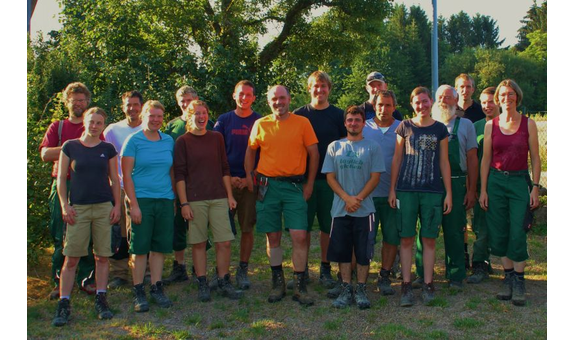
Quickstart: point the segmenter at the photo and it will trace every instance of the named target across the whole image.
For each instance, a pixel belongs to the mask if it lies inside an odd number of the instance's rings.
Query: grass
[[[382,339],[489,339],[493,338],[512,339],[524,338],[541,339],[547,337],[547,236],[532,233],[528,235],[530,258],[526,272],[528,305],[522,308],[516,307],[509,302],[496,300],[493,296],[499,288],[502,272],[500,262],[494,258],[492,263],[496,273],[486,282],[476,285],[464,285],[464,291],[453,296],[447,286],[445,275],[443,242],[440,237],[437,243],[437,258],[435,269],[436,300],[432,306],[423,306],[419,290],[415,290],[416,304],[410,308],[399,308],[400,280],[391,280],[396,295],[381,297],[375,287],[380,264],[381,237],[379,233],[368,281],[368,295],[372,303],[372,309],[360,310],[355,306],[339,310],[331,306],[332,300],[326,297],[327,290],[319,286],[319,257],[318,234],[313,233],[310,272],[312,282],[308,289],[315,297],[315,306],[301,309],[291,298],[291,292],[279,303],[271,304],[267,302],[271,273],[265,252],[265,237],[257,233],[249,270],[252,286],[242,299],[234,301],[212,294],[213,302],[201,303],[197,300],[197,288],[189,283],[178,283],[166,287],[166,292],[175,304],[172,308],[162,309],[152,303],[148,313],[134,313],[131,301],[131,291],[127,288],[109,292],[109,301],[115,314],[112,320],[98,321],[93,310],[93,298],[82,294],[75,288],[72,295],[72,321],[63,328],[55,328],[50,325],[57,303],[45,299],[51,288],[49,280],[50,262],[50,249],[41,256],[41,264],[28,270],[27,338],[92,339],[110,338],[117,339],[282,339],[354,339],[359,338]],[[238,239],[233,243],[231,272],[235,273],[238,256]],[[286,278],[292,274],[290,257],[283,255]],[[282,243],[286,254],[291,244],[287,233]],[[215,262],[214,251],[208,251],[208,262],[211,268]],[[172,256],[167,257],[164,275],[169,275]],[[474,234],[469,232],[469,249],[473,248]],[[186,254],[189,269],[191,262],[190,254]],[[335,276],[336,268],[332,268]]]

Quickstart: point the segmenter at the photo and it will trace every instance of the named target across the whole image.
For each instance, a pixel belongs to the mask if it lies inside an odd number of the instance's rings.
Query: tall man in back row
[[[286,295],[286,287],[282,264],[283,253],[281,247],[282,225],[282,217],[292,239],[292,260],[294,268],[294,279],[295,283],[293,299],[303,305],[312,305],[314,301],[307,291],[305,276],[305,267],[308,253],[307,242],[307,201],[312,193],[319,162],[318,141],[309,120],[288,111],[291,97],[287,88],[277,84],[268,91],[267,98],[272,114],[259,119],[254,123],[246,152],[245,165],[246,174],[253,174],[257,149],[261,152],[256,175],[258,199],[256,203],[257,219],[256,227],[259,232],[265,232],[267,237],[267,250],[272,272],[272,291],[268,298],[271,303],[280,301]],[[309,162],[307,182],[304,175],[309,155]],[[254,183],[248,180],[248,190],[254,191]]]
[[[364,110],[365,114],[366,121],[375,117],[376,114],[374,104],[375,106],[375,97],[377,92],[387,90],[388,86],[384,77],[380,72],[371,72],[366,79],[366,84],[365,88],[369,95],[369,99],[367,101],[360,105],[360,108]],[[400,121],[403,120],[403,116],[396,108],[393,113],[393,118]]]

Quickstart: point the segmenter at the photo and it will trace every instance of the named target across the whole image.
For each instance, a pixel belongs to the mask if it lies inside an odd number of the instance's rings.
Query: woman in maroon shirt
[[[501,106],[502,114],[488,122],[485,127],[483,159],[481,165],[481,186],[480,205],[486,211],[489,239],[492,254],[501,258],[505,273],[502,290],[496,295],[499,300],[512,300],[513,304],[520,306],[525,305],[525,290],[524,271],[528,257],[526,234],[530,227],[531,211],[539,206],[539,181],[541,169],[536,123],[517,111],[523,96],[521,89],[513,80],[508,79],[501,82],[495,92],[495,103]],[[528,166],[528,153],[531,160],[533,184],[529,175]]]

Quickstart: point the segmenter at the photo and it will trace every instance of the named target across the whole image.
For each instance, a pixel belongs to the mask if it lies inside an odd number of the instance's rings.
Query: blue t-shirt
[[[224,138],[227,158],[230,168],[231,177],[238,177],[245,178],[246,174],[244,168],[245,155],[248,143],[249,136],[254,122],[261,117],[258,113],[254,112],[249,116],[244,118],[238,116],[233,110],[224,114],[220,115],[214,127],[214,130],[222,134]],[[259,151],[256,160],[256,169],[259,156]]]
[[[79,139],[73,139],[65,142],[62,147],[62,152],[70,158],[70,193],[69,200],[72,205],[77,204],[81,205],[114,202],[109,180],[109,160],[117,155],[117,152],[112,144],[105,142],[101,142],[97,145],[93,147],[84,146]]]
[[[395,131],[401,122],[395,119],[391,126],[390,125],[384,133],[381,129],[375,122],[374,119],[367,120],[363,132],[364,139],[374,140],[381,148],[384,160],[384,170],[381,174],[379,183],[373,193],[373,197],[388,197],[391,181],[391,167],[394,154],[397,137]]]
[[[158,131],[160,138],[158,141],[149,141],[142,131],[140,131],[130,135],[125,142],[121,154],[122,157],[134,157],[134,168],[132,172],[132,178],[134,183],[136,196],[138,198],[153,198],[174,199],[174,195],[170,173],[173,162],[174,142],[173,138],[168,135]]]
[[[359,194],[371,177],[371,173],[380,172],[384,171],[385,166],[382,153],[378,144],[374,141],[365,138],[359,141],[350,141],[346,138],[332,142],[328,147],[321,172],[325,174],[330,173],[335,173],[337,181],[346,193],[353,196]],[[334,195],[331,213],[332,218],[347,216],[364,217],[375,212],[375,207],[373,201],[371,194],[363,200],[359,209],[351,214],[345,211],[345,203],[338,195]]]
[[[440,142],[449,136],[445,125],[436,121],[431,125],[426,127],[418,127],[409,119],[401,122],[396,131],[396,134],[404,138],[404,154],[397,184],[397,191],[427,192],[436,193],[443,193],[444,190],[441,178],[439,163],[440,159]]]

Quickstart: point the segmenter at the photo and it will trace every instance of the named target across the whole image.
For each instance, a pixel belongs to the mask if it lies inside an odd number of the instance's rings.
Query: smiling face
[[[355,137],[362,133],[365,123],[364,119],[361,114],[357,113],[348,113],[350,114],[346,114],[345,121],[345,126],[348,133],[348,135]]]
[[[206,132],[207,123],[209,118],[208,110],[205,106],[196,104],[192,104],[189,108],[188,113],[188,117],[187,121],[190,129],[197,132]]]
[[[155,132],[159,131],[162,125],[163,121],[164,112],[163,110],[159,108],[151,107],[148,113],[144,113],[143,118],[143,125],[150,131]]]
[[[495,118],[498,114],[499,116],[499,106],[495,103],[493,94],[484,93],[480,95],[481,106],[483,111],[488,119],[489,120]]]
[[[233,95],[233,98],[238,108],[242,110],[250,110],[252,105],[256,98],[254,94],[254,89],[250,86],[244,85],[237,86]]]
[[[190,93],[186,93],[181,96],[178,97],[178,104],[181,109],[182,113],[185,115],[187,109],[189,105],[193,100],[197,99],[197,97]]]
[[[498,100],[502,109],[507,110],[505,111],[515,110],[517,106],[517,94],[512,87],[506,86],[501,86],[498,92]]]
[[[133,97],[129,98],[124,98],[123,103],[122,109],[124,113],[130,122],[134,122],[139,120],[139,118],[142,108],[142,103],[141,103],[139,98],[137,97]]]
[[[67,108],[70,114],[78,118],[82,117],[83,113],[87,109],[89,102],[85,94],[81,93],[71,93],[68,97],[66,103]]]
[[[328,98],[331,90],[329,85],[327,82],[317,79],[312,79],[309,85],[308,90],[311,96],[311,102],[313,106],[320,106],[325,104],[328,102]]]
[[[463,78],[459,78],[456,83],[455,86],[457,92],[459,96],[463,98],[466,102],[470,100],[475,90],[473,86],[473,84],[471,80],[467,80]]]
[[[291,101],[291,98],[286,88],[280,85],[276,85],[269,90],[267,95],[268,103],[273,114],[278,118],[282,118],[287,116],[289,112],[289,105]]]
[[[104,130],[105,126],[105,118],[101,115],[97,113],[90,113],[85,116],[83,121],[85,132],[91,137],[97,138],[101,135]]]
[[[412,106],[417,116],[423,118],[429,116],[431,112],[431,109],[433,102],[427,93],[420,93],[420,94],[413,96],[411,103]]]

